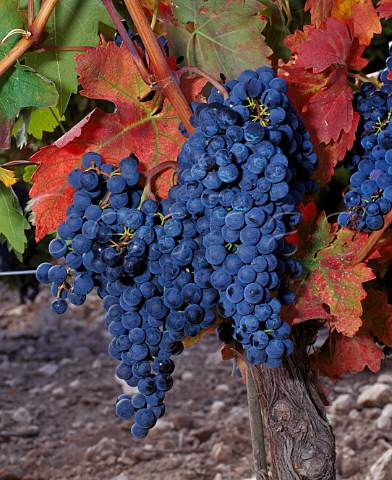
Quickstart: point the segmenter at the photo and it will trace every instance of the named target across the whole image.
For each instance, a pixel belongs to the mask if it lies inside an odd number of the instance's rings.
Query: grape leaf
[[[359,44],[358,40],[352,37],[348,26],[344,22],[330,17],[320,29],[308,27],[302,32],[297,31],[288,37],[285,42],[292,50],[293,56],[288,66],[281,67],[285,73],[289,86],[289,95],[294,105],[301,113],[316,149],[321,153],[320,158],[326,162],[321,162],[318,175],[326,183],[330,178],[332,169],[350,147],[358,125],[358,117],[354,112],[352,105],[353,96],[348,78],[349,70],[357,70],[366,65],[367,60],[360,57],[365,47]],[[305,78],[308,73],[310,78]],[[323,149],[327,144],[327,150]]]
[[[369,61],[360,57],[364,50],[365,46],[359,44],[357,40],[352,38],[348,27],[344,22],[337,20],[333,18],[329,18],[326,23],[325,29],[315,29],[309,32],[308,40],[298,46],[299,56],[297,61],[297,65],[307,69],[312,68],[314,72],[319,73],[326,69],[332,65],[341,65],[353,70],[361,70]]]
[[[6,187],[10,187],[12,185],[16,183],[16,180],[14,172],[1,167],[0,168],[0,182],[2,182]]]
[[[357,234],[354,239],[351,232],[345,229],[341,229],[336,233],[332,231],[324,213],[322,213],[314,224],[314,231],[311,236],[309,224],[302,232],[302,223],[298,229],[301,240],[296,254],[304,269],[303,277],[296,287],[296,295],[297,299],[294,306],[288,308],[286,312],[288,320],[293,324],[311,319],[312,309],[315,309],[319,318],[329,319],[331,328],[350,337],[355,335],[362,323],[361,316],[363,311],[361,301],[367,296],[362,284],[375,278],[374,272],[363,263],[354,266],[350,264],[356,253],[367,240],[367,234]],[[326,313],[321,312],[322,307]]]
[[[372,333],[382,342],[391,347],[392,347],[392,307],[389,303],[387,293],[384,291],[377,290],[373,288],[369,288],[367,292],[368,294],[363,303],[364,312],[363,315],[363,325],[365,329]]]
[[[0,234],[5,236],[7,240],[16,252],[23,253],[24,249],[27,244],[27,239],[24,231],[31,227],[21,212],[17,198],[12,189],[13,188],[7,188],[4,184],[0,183]]]
[[[306,0],[304,11],[310,10],[311,18],[312,23],[318,28],[322,24],[330,17],[333,4],[335,0]]]
[[[59,126],[60,122],[65,120],[65,116],[60,116],[58,108],[54,106],[49,108],[40,108],[24,109],[14,126],[12,133],[17,139],[18,146],[27,144],[27,134],[32,135],[37,139],[42,140],[44,132],[52,132]]]
[[[336,383],[346,372],[357,373],[362,371],[367,367],[373,372],[379,371],[384,355],[381,349],[377,346],[369,333],[361,328],[353,338],[348,338],[334,331],[331,335],[331,340],[326,342],[321,349],[321,350],[312,356],[312,366],[319,375],[327,376]]]
[[[149,91],[149,87],[143,83],[130,55],[125,47],[117,47],[110,41],[106,47],[89,48],[85,54],[78,55],[76,60],[80,83],[82,87],[81,94],[91,98],[105,99],[114,103],[116,107],[115,113],[105,113],[96,109],[52,145],[40,149],[31,159],[40,165],[32,178],[34,184],[29,193],[34,200],[33,210],[36,215],[36,238],[40,239],[51,230],[55,230],[61,221],[65,219],[65,210],[72,200],[73,189],[67,185],[67,174],[73,169],[80,166],[82,155],[89,151],[96,151],[102,155],[104,162],[117,165],[121,159],[130,154],[135,154],[140,162],[140,169],[145,172],[149,167],[168,160],[175,160],[184,139],[178,130],[179,120],[168,103],[162,103],[162,98],[157,92],[152,100],[141,101]],[[164,196],[168,189],[168,177],[161,176],[157,188],[160,196]]]
[[[285,45],[284,40],[291,32],[287,26],[285,17],[280,6],[273,0],[260,0],[260,3],[266,6],[266,10],[263,10],[262,15],[268,18],[269,22],[265,36],[266,44],[272,49],[274,58],[281,59],[286,63],[290,58],[291,54],[289,48]]]
[[[354,111],[354,117],[351,129],[348,133],[342,130],[338,139],[337,142],[331,141],[327,144],[323,143],[316,144],[315,151],[318,157],[319,167],[314,174],[313,178],[325,185],[330,181],[334,173],[334,168],[339,161],[343,159],[347,151],[351,149],[355,140],[355,137],[359,121],[359,114]],[[312,139],[315,135],[315,134],[314,132]]]
[[[381,18],[383,18],[388,19],[392,17],[392,0],[380,0],[377,5],[377,11],[379,14]]]
[[[370,259],[369,264],[375,273],[379,274],[382,279],[389,267],[392,262],[392,232],[383,235],[383,237],[376,243],[375,250],[378,254],[378,256],[374,256]]]
[[[227,78],[236,78],[243,69],[255,69],[263,65],[269,64],[267,58],[272,52],[265,43],[264,38],[260,33],[264,28],[266,24],[258,15],[263,8],[258,0],[244,0],[240,2],[233,0],[175,0],[173,10],[177,22],[166,25],[167,35],[175,56],[186,55],[186,63],[200,68],[217,78],[222,74]]]
[[[74,46],[95,46],[99,44],[98,27],[100,22],[110,25],[113,25],[106,9],[100,0],[63,0],[58,2],[53,13],[50,17],[45,28],[48,35],[42,45],[47,46],[69,47]],[[29,52],[24,56],[26,63],[54,82],[60,95],[58,105],[60,116],[64,113],[71,94],[77,92],[78,84],[74,58],[76,51],[53,50],[37,53]],[[41,1],[35,0],[35,12],[39,11]]]
[[[360,43],[363,45],[369,45],[374,35],[381,33],[382,30],[379,16],[378,16],[375,8],[374,8],[372,0],[335,0],[334,3],[331,14],[334,18],[345,21],[347,23],[352,23],[353,33],[354,37],[358,38]]]
[[[330,76],[325,88],[319,90],[309,99],[308,108],[306,115],[308,122],[312,126],[311,131],[318,144],[322,142],[327,143],[331,140],[336,142],[342,132],[349,132],[352,128],[354,120],[354,112],[352,104],[353,96],[352,90],[348,84],[345,67],[337,67],[335,71],[331,72]]]

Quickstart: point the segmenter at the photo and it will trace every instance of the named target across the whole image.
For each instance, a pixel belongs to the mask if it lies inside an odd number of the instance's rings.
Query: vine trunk
[[[335,441],[332,428],[327,419],[324,405],[317,387],[317,379],[311,370],[305,350],[297,344],[294,352],[278,369],[270,369],[266,366],[252,367],[251,372],[260,401],[264,427],[265,440],[269,447],[271,470],[273,480],[332,480],[336,479],[335,466]]]

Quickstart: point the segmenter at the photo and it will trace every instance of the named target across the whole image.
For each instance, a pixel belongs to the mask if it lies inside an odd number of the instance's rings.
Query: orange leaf
[[[374,35],[381,33],[382,30],[379,16],[378,16],[375,8],[374,8],[372,0],[334,0],[334,3],[331,14],[334,18],[342,20],[348,23],[352,22],[353,28],[353,35],[357,38],[362,45],[369,45]]]
[[[0,168],[0,180],[6,187],[10,187],[12,185],[16,183],[15,173],[14,172],[1,167]]]

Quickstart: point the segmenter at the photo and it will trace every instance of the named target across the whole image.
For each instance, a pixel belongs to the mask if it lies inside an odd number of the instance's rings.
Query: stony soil
[[[246,391],[243,381],[232,374],[232,363],[220,361],[220,345],[214,336],[208,336],[176,359],[175,386],[166,396],[166,413],[146,439],[136,440],[130,436],[127,422],[119,419],[113,414],[115,399],[124,389],[114,376],[115,361],[105,353],[109,338],[105,330],[99,298],[91,298],[84,306],[71,309],[61,317],[51,314],[48,307],[50,294],[44,287],[34,303],[17,304],[17,295],[0,284],[0,480],[244,480],[253,478]],[[392,363],[387,360],[378,376],[367,371],[354,377],[348,376],[335,386],[330,384],[332,405],[327,409],[336,434],[338,479],[369,480],[392,480]],[[375,464],[384,453],[383,464]]]

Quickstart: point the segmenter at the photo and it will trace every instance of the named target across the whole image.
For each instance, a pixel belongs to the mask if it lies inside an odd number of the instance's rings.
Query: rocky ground
[[[214,336],[208,336],[176,359],[175,386],[167,395],[166,413],[146,439],[136,440],[130,436],[127,422],[119,419],[113,414],[115,399],[122,391],[122,385],[114,379],[115,362],[106,353],[108,338],[103,325],[103,316],[98,298],[92,298],[84,306],[70,309],[62,316],[53,316],[48,307],[50,294],[44,287],[34,303],[18,304],[16,294],[0,284],[0,480],[243,480],[252,478],[252,461],[245,385],[239,378],[231,375],[232,364],[220,361],[219,344]],[[327,410],[336,435],[338,479],[369,480],[392,480],[392,362],[387,360],[378,376],[367,371],[354,377],[348,376],[336,386],[329,384],[332,405]]]

